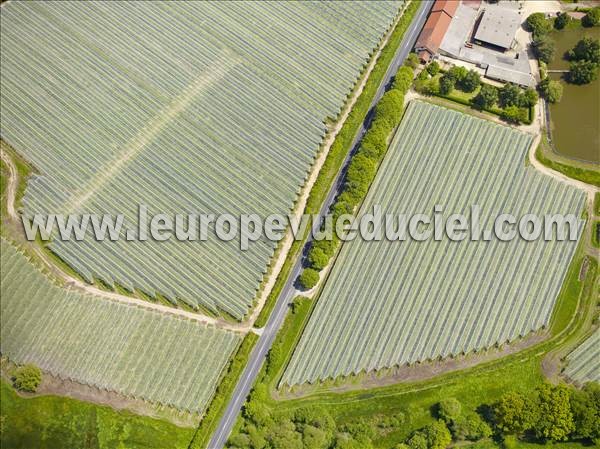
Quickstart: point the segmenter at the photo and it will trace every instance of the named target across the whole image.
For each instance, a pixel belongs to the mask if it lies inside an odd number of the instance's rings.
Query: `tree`
[[[521,97],[521,105],[525,107],[531,107],[537,104],[539,98],[537,93],[535,89],[531,88],[526,88]]]
[[[551,21],[547,20],[544,13],[539,12],[531,14],[527,19],[526,22],[529,31],[533,33],[534,37],[540,36],[549,32],[552,28]]]
[[[563,88],[562,84],[558,81],[552,80],[549,78],[545,78],[540,84],[540,88],[543,95],[549,103],[556,103],[560,101],[562,97],[563,92]]]
[[[334,240],[330,240],[322,239],[324,240],[313,241],[311,248],[314,249],[318,248],[325,254],[329,257],[332,257],[334,253],[338,243]],[[345,194],[343,193],[338,200],[342,198]],[[345,202],[347,199],[347,195],[344,200]]]
[[[568,13],[563,12],[559,12],[554,22],[554,28],[558,29],[559,30],[563,29],[570,21],[571,20],[569,15],[568,14]]]
[[[528,397],[516,392],[512,392],[504,395],[500,399],[493,407],[494,419],[497,426],[502,432],[510,434],[520,434],[532,428],[538,420],[539,410],[536,403]]]
[[[553,60],[555,52],[555,43],[549,36],[543,35],[534,39],[532,46],[535,55],[539,60],[548,64]]]
[[[424,433],[419,431],[414,433],[406,442],[406,443],[410,449],[428,449],[428,442],[427,438]]]
[[[459,88],[465,92],[474,92],[481,83],[480,75],[477,71],[473,70],[469,70],[458,82]]]
[[[472,100],[473,106],[476,108],[481,110],[490,108],[494,106],[498,101],[498,89],[494,86],[487,84],[483,84],[480,90],[476,96]]]
[[[459,66],[452,66],[445,74],[455,80],[455,82],[460,83],[463,79],[467,75],[468,71],[465,67]]]
[[[574,436],[577,438],[590,440],[592,441],[600,438],[600,384],[593,382],[589,382],[580,390],[573,390],[571,398],[571,408],[573,413],[575,428]]]
[[[438,417],[447,423],[449,423],[460,416],[462,408],[461,403],[457,399],[453,398],[446,398],[439,402],[436,408]]]
[[[427,440],[427,447],[430,449],[446,449],[449,444],[451,443],[452,439],[450,432],[444,422],[439,420],[424,427],[422,431],[425,436]]]
[[[534,427],[534,431],[537,437],[544,440],[553,441],[566,441],[570,433],[575,430],[573,415],[570,404],[571,392],[567,386],[563,385],[553,385],[546,383],[537,388],[538,402],[539,411],[538,420]]]
[[[591,27],[596,26],[600,24],[600,7],[596,7],[589,10],[582,20],[582,25],[586,27]]]
[[[520,91],[519,87],[511,83],[507,83],[500,89],[499,94],[499,99],[501,107],[505,108],[509,106],[516,106],[520,104]]]
[[[410,53],[406,59],[405,64],[405,65],[414,69],[418,67],[419,65],[419,59],[416,53]]]
[[[405,93],[409,90],[413,82],[414,72],[412,68],[407,66],[402,66],[395,75],[393,84],[391,88],[399,90]]]
[[[305,268],[299,277],[299,282],[301,286],[305,289],[311,289],[316,286],[320,278],[319,273],[317,270],[310,268]]]
[[[488,424],[482,420],[480,416],[476,414],[469,414],[465,416],[460,416],[453,420],[450,429],[455,440],[465,440],[476,441],[484,438],[488,438],[492,435],[492,431]]]
[[[399,123],[402,115],[404,104],[404,94],[400,91],[396,89],[391,89],[382,96],[375,108],[375,118],[378,119],[385,120],[392,129]]]
[[[582,60],[578,61],[575,61],[570,64],[569,78],[568,78],[571,83],[578,84],[586,84],[591,82],[597,79],[598,75],[598,69],[599,65],[589,61]]]
[[[432,61],[432,62],[428,64],[426,68],[428,73],[432,76],[434,76],[438,74],[440,69],[440,67],[437,61]]]
[[[583,39],[579,40],[573,49],[568,52],[568,58],[575,61],[580,60],[584,60],[596,63],[600,63],[600,40],[589,37],[584,37]]]
[[[455,86],[456,81],[453,77],[449,76],[448,77],[448,72],[442,76],[439,83],[439,89],[441,94],[443,95],[447,95],[451,93]]]
[[[16,368],[13,374],[13,384],[16,389],[27,392],[36,392],[41,382],[42,376],[41,370],[35,365],[28,364]]]
[[[527,110],[514,105],[512,106],[508,106],[504,108],[501,114],[501,118],[506,121],[512,123],[518,124],[527,121]]]
[[[329,257],[324,253],[322,249],[317,247],[318,248],[311,248],[308,255],[308,259],[311,267],[319,271],[321,271],[327,265],[329,261]]]

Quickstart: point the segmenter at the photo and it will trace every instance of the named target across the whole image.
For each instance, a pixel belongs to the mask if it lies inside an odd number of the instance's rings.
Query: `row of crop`
[[[16,363],[33,363],[53,375],[124,395],[197,413],[202,412],[212,395],[224,365],[239,342],[239,336],[233,333],[209,327],[193,321],[66,290],[53,285],[19,251],[2,239],[1,246],[2,254],[1,353]]]
[[[567,357],[567,366],[564,372],[569,378],[582,384],[591,381],[600,382],[600,330],[596,328],[596,331],[589,337],[576,349]]]
[[[345,176],[343,187],[330,210],[334,223],[344,214],[353,214],[358,206],[362,203],[375,176],[378,166],[386,151],[390,136],[401,120],[404,107],[404,95],[412,85],[413,71],[411,67],[405,65],[401,67],[395,77],[391,89],[384,94],[376,106],[373,120],[361,141],[359,150],[352,157]],[[339,241],[335,234],[332,240],[322,240],[314,241],[308,253],[309,268],[304,269],[300,277],[300,283],[307,289],[315,286],[319,279],[319,271],[323,270],[329,263],[336,251]]]
[[[496,239],[472,241],[431,240],[417,242],[412,240],[393,242],[386,240],[367,242],[359,238],[344,244],[309,322],[282,381],[290,385],[368,370],[417,362],[482,350],[526,335],[547,325],[555,299],[576,245],[574,241],[526,241],[519,238],[504,243]],[[471,205],[478,204],[481,210],[481,229],[489,229],[497,213],[510,213],[520,217],[526,214],[579,213],[585,198],[577,189],[544,176],[522,164],[531,140],[529,136],[499,125],[417,101],[408,110],[361,210],[369,214],[377,203],[385,213],[398,214],[430,213],[436,203],[442,205],[445,213],[469,213]]]
[[[160,213],[229,213],[286,214],[291,208],[325,132],[324,117],[335,117],[350,87],[396,13],[401,2],[335,3],[241,3],[223,4],[209,3],[179,4],[172,8],[152,2],[140,6],[91,4],[78,9],[69,4],[11,4],[3,9],[3,44],[2,107],[3,137],[41,172],[29,186],[24,204],[26,214],[90,211],[124,214],[129,222],[136,219],[137,204],[151,204]],[[51,249],[86,278],[157,296],[241,318],[247,313],[274,251],[272,242],[259,241],[243,254],[233,244],[139,243],[101,243],[88,239],[84,242],[54,242]],[[78,204],[80,210],[67,210]]]

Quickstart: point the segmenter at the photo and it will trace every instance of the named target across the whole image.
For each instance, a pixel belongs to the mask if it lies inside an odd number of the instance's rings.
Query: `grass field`
[[[40,175],[30,182],[24,202],[26,214],[100,212],[123,213],[133,229],[139,204],[151,205],[150,213],[256,213],[262,216],[290,211],[326,131],[325,118],[337,116],[369,56],[397,14],[402,1],[393,2],[331,3],[297,2],[178,3],[169,7],[159,3],[91,3],[82,8],[70,3],[8,3],[2,10],[2,107],[3,138],[39,170]],[[49,247],[88,280],[98,279],[112,287],[143,290],[146,294],[240,318],[250,309],[274,250],[274,243],[263,239],[241,253],[237,241],[223,242],[213,238],[201,243],[170,242],[99,243],[90,238],[82,242],[55,240]]]
[[[197,322],[88,295],[55,286],[7,241],[1,240],[1,253],[1,354],[16,363],[33,363],[55,376],[153,403],[170,406],[187,412],[202,413],[213,394],[221,373],[231,354],[240,341],[239,335],[203,325]]]
[[[574,241],[527,242],[519,238],[506,243],[498,240],[453,242],[446,238],[441,240],[391,242],[385,239],[369,242],[358,238],[345,243],[320,297],[306,329],[282,380],[284,384],[292,385],[315,381],[482,350],[523,336],[548,324],[554,303],[576,245]],[[455,213],[469,214],[470,205],[477,204],[481,209],[481,229],[493,229],[493,217],[499,213],[510,213],[518,217],[524,214],[573,213],[579,217],[586,196],[576,189],[545,176],[524,165],[525,156],[531,142],[531,137],[512,129],[422,102],[413,102],[408,110],[359,215],[372,211],[374,205],[380,205],[384,214],[432,213],[435,204],[442,205],[446,214]]]
[[[193,429],[180,428],[172,424],[151,418],[138,416],[126,411],[116,411],[108,407],[96,405],[68,398],[53,396],[42,396],[31,398],[24,398],[17,395],[10,385],[2,379],[0,409],[1,420],[0,444],[5,449],[110,449],[114,448],[177,449],[186,449],[193,434]]]

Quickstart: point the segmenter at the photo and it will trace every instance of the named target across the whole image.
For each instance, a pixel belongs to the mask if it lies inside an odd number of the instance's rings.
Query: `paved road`
[[[276,304],[240,378],[224,414],[209,444],[207,449],[222,449],[229,436],[239,413],[251,389],[277,333],[282,325],[291,302],[294,298],[296,293],[295,283],[303,267],[304,259],[310,242],[307,242],[300,256],[296,262],[277,300]],[[434,0],[424,0],[405,35],[401,44],[372,102],[371,109],[353,141],[352,150],[345,159],[342,170],[340,170],[320,212],[321,217],[325,216],[337,195],[342,184],[345,171],[352,155],[356,150],[372,119],[374,106],[385,92],[398,69],[403,63],[416,41],[417,37],[425,22],[428,13]]]

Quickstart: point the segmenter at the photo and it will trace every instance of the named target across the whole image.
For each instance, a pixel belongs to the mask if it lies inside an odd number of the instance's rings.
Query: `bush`
[[[320,276],[318,271],[314,269],[310,268],[305,268],[299,277],[299,282],[301,286],[305,289],[309,290],[316,286],[320,279]]]
[[[413,69],[417,68],[419,65],[419,59],[416,53],[410,53],[406,59],[406,60],[404,64],[409,67]]]
[[[498,89],[494,86],[487,84],[483,84],[480,90],[476,96],[472,99],[472,103],[475,108],[481,110],[488,109],[494,106],[498,101]]]
[[[406,93],[410,88],[413,82],[414,72],[412,68],[407,66],[402,66],[395,75],[394,80],[392,85],[392,89],[396,89],[402,92]]]
[[[518,124],[523,123],[528,121],[528,112],[527,110],[514,105],[504,108],[500,116],[504,120],[511,123]]]
[[[570,17],[567,13],[559,12],[554,22],[554,28],[558,29],[559,30],[563,29],[569,23],[571,19]]]
[[[456,81],[455,80],[452,76],[448,76],[448,71],[446,74],[442,76],[439,82],[439,92],[444,95],[447,95],[451,93],[455,86]]]
[[[597,79],[598,75],[598,64],[588,61],[583,60],[579,61],[575,61],[570,64],[569,78],[568,78],[571,83],[578,84],[587,84]]]
[[[438,74],[440,70],[440,67],[437,61],[432,61],[434,62],[429,63],[426,68],[427,72],[432,76],[434,76]]]
[[[532,46],[535,56],[541,61],[547,64],[553,60],[555,52],[555,46],[554,42],[549,36],[543,35],[533,40]]]
[[[596,63],[600,63],[600,42],[598,39],[594,39],[590,37],[584,37],[583,39],[579,40],[573,49],[568,52],[568,58],[573,61],[584,60]]]
[[[324,252],[321,248],[313,248],[309,252],[308,257],[309,263],[311,267],[319,271],[321,271],[328,264],[330,257],[326,254]]]
[[[556,103],[560,101],[562,97],[563,92],[563,88],[562,84],[558,81],[552,80],[549,78],[545,78],[540,84],[540,89],[542,93],[546,100],[551,103]]]
[[[600,24],[600,7],[591,8],[583,18],[582,21],[582,25],[586,27],[591,27],[596,26]]]
[[[453,398],[448,398],[441,401],[437,404],[437,413],[438,417],[447,423],[451,422],[457,418],[461,415],[462,405],[457,399]]]
[[[537,93],[535,89],[531,88],[527,88],[523,93],[521,97],[521,101],[520,102],[522,107],[532,107],[537,104],[539,98]]]
[[[492,431],[488,424],[482,420],[480,416],[476,414],[470,414],[466,416],[460,416],[454,419],[450,427],[455,440],[463,440],[476,441],[481,439],[488,438],[492,435]]]
[[[548,20],[546,18],[544,13],[539,12],[531,14],[527,19],[526,22],[528,30],[533,33],[534,37],[538,37],[542,35],[547,34],[552,28],[552,23]]]
[[[30,364],[17,367],[13,374],[13,385],[18,390],[28,392],[36,392],[41,382],[42,376],[41,370],[36,366]]]

